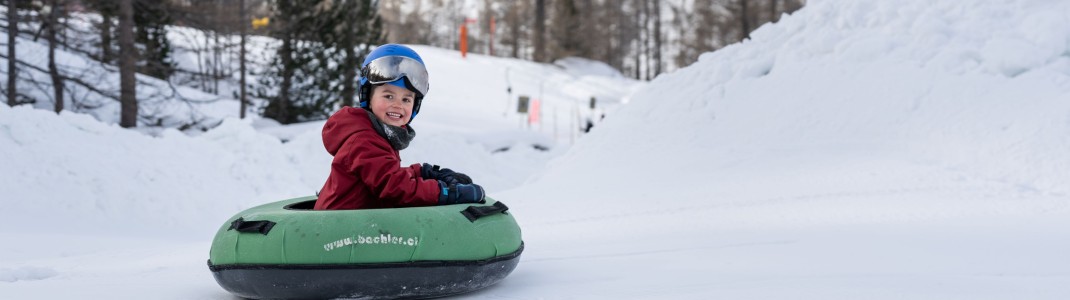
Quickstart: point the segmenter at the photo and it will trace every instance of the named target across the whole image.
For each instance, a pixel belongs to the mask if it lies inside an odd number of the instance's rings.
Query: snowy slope
[[[697,63],[642,86],[599,75],[599,67],[562,61],[558,67],[480,56],[461,61],[453,51],[418,46],[433,75],[431,96],[414,123],[419,136],[402,155],[406,162],[431,161],[460,169],[497,188],[490,195],[509,204],[523,229],[526,249],[518,269],[500,284],[459,298],[575,299],[1067,299],[1070,292],[1070,174],[1070,101],[1070,4],[1054,0],[952,1],[824,1],[812,1],[796,14],[755,31],[753,39],[703,56]],[[239,209],[316,188],[326,175],[326,159],[314,124],[283,128],[231,121],[201,136],[190,137],[171,131],[154,138],[97,123],[90,117],[0,106],[0,190],[7,191],[0,214],[0,239],[21,242],[0,244],[0,298],[233,299],[215,284],[204,264],[212,228]],[[519,116],[509,113],[509,84],[514,93],[546,99],[546,117],[575,115],[591,94],[612,94],[621,103],[590,134],[546,154],[522,145],[536,143],[566,144],[570,137],[552,133],[566,124],[519,130]],[[514,173],[538,173],[526,183]],[[511,145],[509,152],[491,153],[501,145]]]
[[[531,182],[500,196],[511,201],[523,226],[531,260],[519,271],[533,277],[506,282],[506,286],[551,298],[962,299],[1059,299],[1070,296],[1070,258],[1062,254],[1070,249],[1070,154],[1070,5],[1060,1],[812,1],[801,11],[777,24],[761,27],[750,40],[703,56],[697,64],[653,80],[624,107]]]
[[[1067,5],[1052,1],[1059,9],[1027,4],[1040,1],[973,3],[908,1],[892,2],[861,1],[856,3],[818,2],[797,16],[754,32],[754,39],[704,56],[696,65],[659,78],[634,96],[632,101],[534,181],[517,192],[548,191],[537,195],[545,202],[573,202],[578,199],[620,199],[628,204],[602,208],[611,211],[661,205],[635,195],[642,192],[664,199],[690,199],[687,203],[710,203],[731,199],[833,194],[885,195],[914,190],[962,195],[1002,193],[1040,198],[1070,194],[1069,157],[1070,131],[1070,30],[1065,30]],[[1064,201],[1020,203],[993,194],[993,199],[962,199],[963,203],[929,203],[893,204],[870,215],[852,208],[845,216],[820,221],[872,221],[875,216],[899,221],[905,216],[887,213],[889,208],[926,214],[967,215],[1021,209],[1021,213],[1035,213],[1062,206]],[[614,189],[556,189],[583,180],[588,186],[620,186]],[[842,210],[840,205],[785,204],[821,210]],[[1041,28],[1053,28],[1051,33],[1036,33]],[[775,181],[777,189],[762,188]]]

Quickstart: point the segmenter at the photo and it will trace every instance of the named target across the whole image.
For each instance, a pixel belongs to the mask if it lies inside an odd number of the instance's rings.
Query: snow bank
[[[1070,244],[1064,238],[1070,225],[1070,154],[1070,47],[1070,4],[1063,1],[903,1],[808,1],[807,7],[751,34],[754,39],[703,55],[695,65],[658,77],[526,185],[500,194],[524,230],[527,258],[492,297],[635,299],[657,298],[724,299],[1066,299]]]
[[[6,268],[0,268],[0,282],[30,281],[47,279],[57,275],[58,274],[54,269],[43,267],[19,267],[14,269]]]
[[[897,221],[967,215],[1030,214],[1066,208],[1065,196],[1070,195],[1070,154],[1070,51],[1070,4],[1062,1],[812,1],[800,13],[754,31],[752,39],[702,56],[695,65],[659,77],[633,96],[632,104],[622,108],[531,183],[507,195],[522,200],[540,215],[558,205],[569,204],[578,215],[554,213],[556,221],[614,215],[702,211],[706,221],[692,221],[702,226],[740,226],[745,223],[780,224]]]
[[[176,230],[201,234],[216,229],[218,223],[242,209],[266,202],[313,194],[320,188],[328,175],[331,158],[323,148],[319,128],[312,126],[283,144],[277,137],[256,131],[249,120],[227,119],[220,126],[199,136],[191,137],[172,129],[154,137],[102,123],[86,115],[65,112],[59,115],[27,106],[9,107],[0,103],[0,165],[5,166],[0,176],[7,208],[0,219],[0,226],[23,227],[46,215],[55,226],[30,227],[26,230],[52,231],[70,224],[94,224],[87,231],[131,231]],[[555,153],[535,149],[533,145],[554,145],[543,136],[525,131],[488,132],[481,134],[431,128],[420,135],[403,154],[404,164],[430,162],[466,172],[492,192],[519,184]]]
[[[3,105],[0,109],[0,164],[6,167],[0,174],[0,182],[4,182],[6,212],[0,222],[5,226],[22,227],[46,216],[57,225],[94,224],[79,229],[91,231],[122,228],[126,230],[173,228],[211,229],[238,209],[273,199],[313,193],[313,189],[303,187],[299,173],[278,171],[292,169],[291,156],[276,138],[255,132],[249,125],[232,119],[199,138],[192,138],[174,130],[163,132],[161,137],[154,137],[104,124],[86,115],[65,112],[59,115],[25,106],[10,108]],[[31,227],[26,230],[52,230],[53,226]]]

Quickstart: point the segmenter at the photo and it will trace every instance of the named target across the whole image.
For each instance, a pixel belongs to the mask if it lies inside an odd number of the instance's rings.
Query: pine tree
[[[114,31],[113,24],[119,9],[118,3],[113,0],[86,0],[82,2],[101,16],[101,21],[95,25],[99,33],[99,46],[101,51],[97,59],[105,63],[112,63],[115,57],[114,44]]]
[[[321,33],[325,46],[330,49],[329,56],[319,61],[321,69],[327,71],[319,74],[327,74],[318,79],[328,84],[332,97],[339,97],[341,106],[353,106],[356,95],[357,76],[360,66],[370,47],[382,43],[382,24],[380,19],[376,14],[375,2],[369,1],[346,0],[331,0],[334,4],[327,17],[320,19],[325,22],[319,25],[323,29]],[[329,107],[328,115],[335,108]]]
[[[170,24],[172,19],[164,2],[152,0],[135,0],[134,22],[136,27],[136,43],[142,45],[141,58],[139,73],[162,79],[168,79],[174,72],[177,64],[171,59],[172,47],[167,37],[166,25]]]
[[[298,0],[286,1],[275,1],[277,26],[272,33],[283,43],[277,50],[270,69],[261,76],[257,96],[270,100],[263,114],[284,124],[326,118],[341,105],[352,106],[356,95],[356,80],[359,67],[370,46],[380,43],[382,36],[381,22],[377,16],[376,1],[364,0]]]
[[[268,104],[264,109],[263,116],[287,124],[297,122],[299,113],[295,112],[298,108],[292,99],[302,99],[301,83],[294,84],[294,80],[306,61],[306,52],[301,43],[301,38],[307,36],[310,18],[307,8],[319,1],[311,0],[277,0],[272,3],[275,10],[273,18],[271,34],[281,42],[271,63],[271,67],[265,73],[260,76],[260,86],[257,90],[257,96],[268,100]]]

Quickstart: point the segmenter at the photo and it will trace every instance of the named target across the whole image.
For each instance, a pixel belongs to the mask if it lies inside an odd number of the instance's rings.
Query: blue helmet
[[[420,109],[421,103],[429,88],[427,71],[422,59],[415,51],[408,47],[396,44],[386,44],[378,47],[368,54],[361,66],[358,88],[359,103],[361,107],[368,108],[372,87],[381,84],[389,84],[408,89],[416,93],[412,115],[410,121],[415,118]]]

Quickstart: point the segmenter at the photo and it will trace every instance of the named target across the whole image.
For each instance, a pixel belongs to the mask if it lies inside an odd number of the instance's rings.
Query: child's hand
[[[476,184],[447,184],[443,181],[439,181],[440,185],[442,188],[439,199],[439,205],[444,205],[464,203],[479,203],[484,201],[485,195],[483,188]]]
[[[441,168],[440,166],[423,163],[421,166],[421,177],[425,179],[432,179],[444,182],[448,185],[459,184],[472,184],[473,182],[471,178],[463,173],[455,172],[447,168]]]

